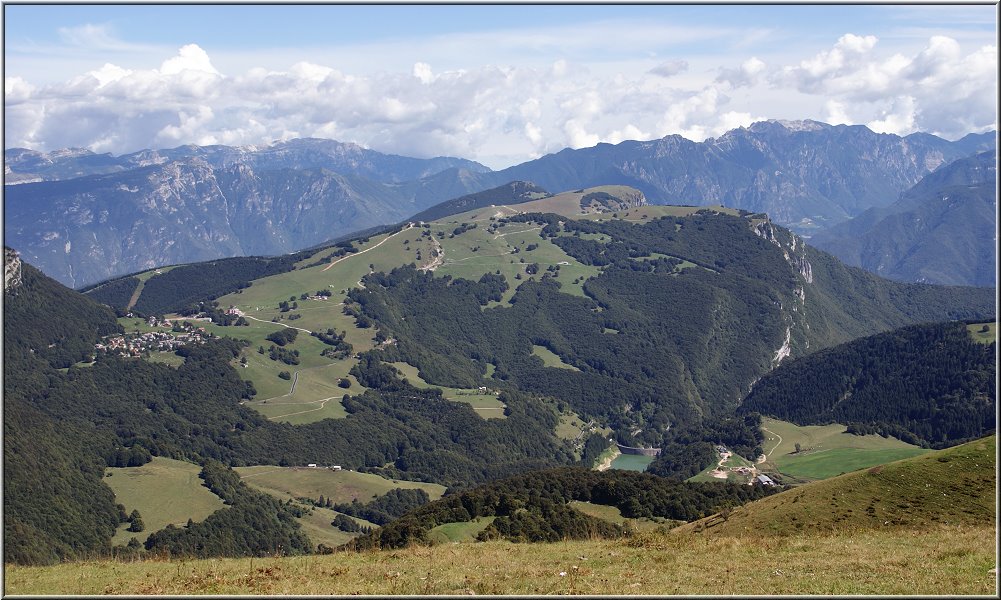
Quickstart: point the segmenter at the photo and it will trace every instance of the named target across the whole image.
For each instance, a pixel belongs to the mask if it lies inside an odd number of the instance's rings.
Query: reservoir
[[[611,466],[612,469],[616,469],[636,471],[645,471],[647,467],[654,459],[654,457],[638,455],[621,454],[612,461]]]

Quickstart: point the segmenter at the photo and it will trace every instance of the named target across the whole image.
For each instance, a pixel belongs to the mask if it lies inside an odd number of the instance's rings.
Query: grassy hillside
[[[284,558],[222,559],[178,562],[152,561],[132,563],[84,562],[45,567],[9,566],[5,571],[6,594],[253,594],[258,595],[439,594],[636,594],[706,594],[773,595],[777,594],[878,595],[996,594],[994,527],[941,525],[918,532],[889,528],[819,536],[802,532],[785,537],[697,537],[650,533],[626,540],[518,544],[500,541],[472,544],[447,544],[398,550]]]
[[[996,464],[997,438],[993,435],[970,443],[804,485],[736,508],[726,519],[718,515],[690,523],[673,530],[675,534],[696,533],[711,536],[750,536],[785,535],[812,532],[816,534],[842,533],[884,529],[931,530],[940,525],[993,529],[996,523]]]
[[[153,532],[161,529],[167,525],[184,526],[189,518],[199,522],[215,511],[226,507],[221,499],[204,486],[198,475],[201,469],[198,465],[191,463],[154,456],[152,461],[140,467],[109,468],[104,481],[115,492],[115,501],[125,506],[126,514],[138,509],[146,526],[143,532],[135,533],[127,531],[128,524],[122,524],[112,539],[114,545],[126,544],[133,536],[142,542]]]
[[[967,328],[974,340],[983,344],[990,344],[996,342],[997,326],[996,320],[987,322],[971,324],[967,325]]]
[[[763,447],[766,457],[764,462],[757,465],[759,471],[781,473],[784,483],[791,483],[828,478],[859,469],[923,454],[929,451],[891,437],[884,437],[875,434],[857,435],[846,433],[847,426],[841,424],[800,426],[781,420],[765,417],[762,421],[762,428],[766,435]],[[800,451],[795,451],[798,443]]]
[[[255,466],[234,468],[243,481],[253,487],[284,499],[292,499],[302,497],[315,499],[322,495],[336,503],[347,502],[357,499],[364,502],[397,488],[425,490],[432,499],[440,498],[446,489],[442,485],[405,481],[393,481],[374,475],[345,470],[336,471],[320,468],[287,468],[272,466]]]

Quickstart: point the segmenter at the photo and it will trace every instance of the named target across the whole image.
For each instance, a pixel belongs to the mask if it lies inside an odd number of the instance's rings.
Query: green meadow
[[[474,542],[478,534],[489,526],[494,520],[496,516],[488,516],[486,517],[479,517],[472,521],[451,523],[442,524],[431,529],[428,536],[430,541],[440,543],[463,542]]]
[[[759,470],[770,472],[776,471],[797,481],[824,479],[859,469],[900,459],[921,455],[929,451],[896,439],[873,435],[858,436],[846,433],[846,426],[838,424],[819,426],[800,426],[766,417],[762,421],[762,428],[766,438],[762,448],[768,458],[766,462],[758,465]],[[796,443],[800,444],[800,452],[796,452]]]
[[[137,533],[127,531],[128,523],[121,525],[112,540],[113,545],[124,545],[134,536],[142,543],[152,532],[157,531],[169,524],[184,526],[188,520],[201,521],[217,510],[225,507],[222,500],[205,487],[199,477],[200,467],[196,464],[155,456],[151,462],[139,467],[107,468],[104,482],[115,492],[116,502],[124,505],[127,514],[138,509],[146,529]]]
[[[504,414],[505,404],[492,393],[485,393],[477,390],[440,386],[428,384],[420,375],[417,368],[405,362],[390,363],[400,373],[401,377],[407,380],[413,385],[419,388],[428,388],[433,387],[441,389],[445,399],[456,402],[463,402],[469,404],[477,414],[484,418],[496,418],[500,419],[507,418]]]
[[[291,467],[266,466],[236,467],[235,470],[246,484],[282,499],[294,499],[302,497],[315,499],[322,495],[336,503],[350,502],[356,498],[363,503],[397,488],[425,490],[432,500],[440,498],[446,489],[442,485],[401,480],[389,480],[376,475],[345,470],[336,471],[325,468]]]
[[[996,343],[996,338],[997,322],[995,321],[967,325],[967,328],[974,340],[980,343],[987,344]],[[983,331],[986,326],[987,331]]]
[[[546,367],[561,368],[576,371],[580,370],[576,367],[566,363],[556,354],[544,346],[537,345],[533,345],[532,355],[539,357],[543,362]]]

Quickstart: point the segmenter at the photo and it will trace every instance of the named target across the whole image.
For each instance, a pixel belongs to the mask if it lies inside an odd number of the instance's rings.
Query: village
[[[196,326],[187,321],[176,320],[172,321],[166,319],[158,320],[154,317],[149,317],[146,322],[149,327],[169,327],[170,331],[154,331],[139,333],[129,333],[104,338],[103,343],[95,343],[95,350],[114,353],[124,357],[141,357],[144,353],[157,351],[162,352],[172,352],[183,346],[190,344],[202,344],[213,335],[206,332],[204,328]]]

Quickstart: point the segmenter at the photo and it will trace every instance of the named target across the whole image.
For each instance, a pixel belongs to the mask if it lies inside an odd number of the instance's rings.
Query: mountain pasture
[[[559,356],[549,349],[544,346],[537,345],[533,345],[532,355],[541,359],[546,367],[559,368],[571,370],[580,372],[580,369],[563,361]]]
[[[442,485],[400,480],[389,480],[376,475],[345,470],[335,470],[319,467],[283,467],[262,465],[264,466],[238,467],[234,469],[248,485],[283,499],[308,498],[315,499],[322,495],[336,503],[350,502],[356,498],[361,502],[367,502],[377,496],[383,495],[393,489],[424,489],[432,500],[440,498],[446,489]]]
[[[836,424],[820,426],[800,426],[764,416],[761,426],[766,437],[762,447],[768,460],[758,466],[759,471],[772,472],[777,471],[795,481],[806,481],[824,479],[860,469],[926,453],[926,450],[890,437],[885,438],[874,434],[859,436],[846,433],[846,425]],[[796,444],[800,445],[800,451],[796,453]]]
[[[974,340],[980,343],[987,344],[996,343],[997,324],[996,320],[991,322],[977,323],[968,325],[967,328]]]
[[[921,529],[925,534],[943,525],[993,529],[996,523],[995,505],[996,471],[996,436],[992,435],[969,443],[807,484],[744,505],[725,518],[714,516],[681,526],[673,531],[679,534],[741,536],[784,535],[806,532],[815,534],[854,533],[868,529]]]
[[[395,362],[390,364],[399,372],[402,377],[418,388],[440,388],[445,399],[456,402],[463,402],[469,404],[477,414],[486,419],[495,418],[503,419],[505,406],[493,393],[478,390],[431,385],[426,382],[420,375],[416,367],[404,362]]]
[[[116,502],[124,505],[127,514],[138,509],[146,528],[141,532],[129,532],[127,523],[121,525],[112,540],[113,545],[124,545],[134,536],[142,543],[150,533],[161,529],[167,525],[184,526],[189,518],[195,521],[201,521],[215,511],[226,507],[221,499],[204,486],[199,476],[200,466],[191,463],[155,456],[150,463],[137,467],[107,468],[104,482],[115,492]]]
[[[461,542],[472,542],[476,540],[476,536],[494,521],[496,517],[492,516],[479,517],[471,521],[442,524],[431,529],[429,533],[429,539],[436,543]]]

